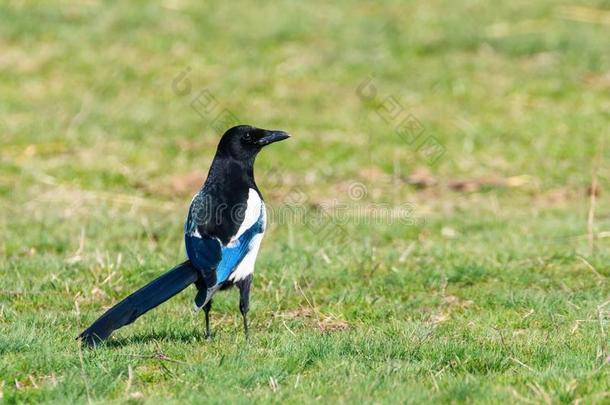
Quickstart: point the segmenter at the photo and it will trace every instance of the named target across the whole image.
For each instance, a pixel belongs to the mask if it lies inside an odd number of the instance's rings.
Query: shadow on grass
[[[160,331],[147,332],[140,334],[127,337],[118,337],[112,338],[103,343],[102,346],[110,348],[119,348],[135,344],[144,344],[154,342],[161,342],[165,341],[172,342],[182,342],[186,343],[191,342],[205,342],[204,330],[192,329],[194,330],[188,331],[178,332],[166,330]]]

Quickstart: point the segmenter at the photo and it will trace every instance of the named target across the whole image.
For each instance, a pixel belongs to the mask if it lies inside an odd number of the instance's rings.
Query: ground
[[[104,2],[92,0],[78,5],[67,1],[3,1],[0,8],[0,395],[6,403],[39,402],[74,403],[280,402],[453,403],[606,403],[610,401],[610,131],[610,1],[485,2],[476,0],[412,2],[281,2],[261,4],[216,1]],[[109,306],[183,259],[182,225],[188,204],[203,180],[222,129],[234,121],[290,131],[293,139],[271,146],[258,157],[256,175],[270,211],[269,228],[259,256],[252,293],[250,340],[243,338],[236,290],[218,296],[212,313],[213,341],[203,339],[203,314],[192,312],[193,287],[114,335],[107,345],[93,350],[81,348],[74,337]]]

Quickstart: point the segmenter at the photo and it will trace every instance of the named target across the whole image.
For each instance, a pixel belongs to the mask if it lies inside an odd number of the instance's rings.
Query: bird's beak
[[[257,143],[258,145],[263,146],[276,142],[289,138],[290,136],[289,134],[283,131],[279,131],[269,130],[268,132],[267,130],[265,136],[259,139]]]

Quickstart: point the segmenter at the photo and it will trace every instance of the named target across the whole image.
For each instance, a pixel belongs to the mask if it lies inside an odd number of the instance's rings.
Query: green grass
[[[0,395],[6,403],[41,402],[70,403],[288,402],[445,403],[607,403],[610,399],[610,178],[610,75],[610,1],[537,2],[429,1],[267,3],[254,7],[250,2],[159,2],[8,1],[0,4]],[[182,223],[190,199],[203,179],[219,136],[213,118],[225,108],[242,122],[290,131],[294,138],[263,151],[257,162],[258,181],[272,214],[255,275],[251,308],[252,336],[244,342],[236,290],[218,296],[212,313],[213,341],[203,339],[203,315],[191,313],[192,288],[118,333],[102,348],[81,351],[74,337],[108,307],[183,258]],[[397,99],[445,151],[434,165],[416,142],[410,144],[395,133],[396,121],[386,123],[377,112],[388,96]],[[601,190],[596,202],[593,252],[587,240],[588,188],[596,171]],[[318,219],[313,208],[332,203],[347,207],[310,224],[290,210],[295,202],[309,209],[303,219]],[[190,101],[206,88],[217,102],[213,113],[198,115]],[[439,184],[422,190],[409,184],[408,177],[425,169]],[[372,210],[385,215],[391,207],[409,207],[409,219],[372,218]],[[359,86],[371,76],[377,95],[372,101],[360,97]],[[464,191],[451,186],[459,179],[485,184]],[[187,82],[172,83],[188,67]],[[363,198],[354,198],[359,186],[367,190]]]

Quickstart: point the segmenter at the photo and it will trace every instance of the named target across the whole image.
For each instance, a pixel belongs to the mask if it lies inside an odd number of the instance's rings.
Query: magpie
[[[211,338],[209,316],[214,294],[219,290],[224,290],[235,285],[240,291],[239,308],[243,318],[244,334],[248,336],[248,316],[250,291],[255,263],[266,226],[266,211],[262,195],[255,182],[253,168],[256,156],[264,146],[290,137],[285,131],[262,129],[247,125],[238,125],[226,131],[220,140],[206,180],[200,190],[193,198],[189,208],[184,228],[184,234],[187,260],[170,270],[124,299],[106,312],[78,336],[85,344],[93,345],[104,340],[115,330],[133,322],[142,315],[180,292],[190,285],[195,284],[197,291],[194,304],[197,309],[203,309],[205,314],[205,336]]]

